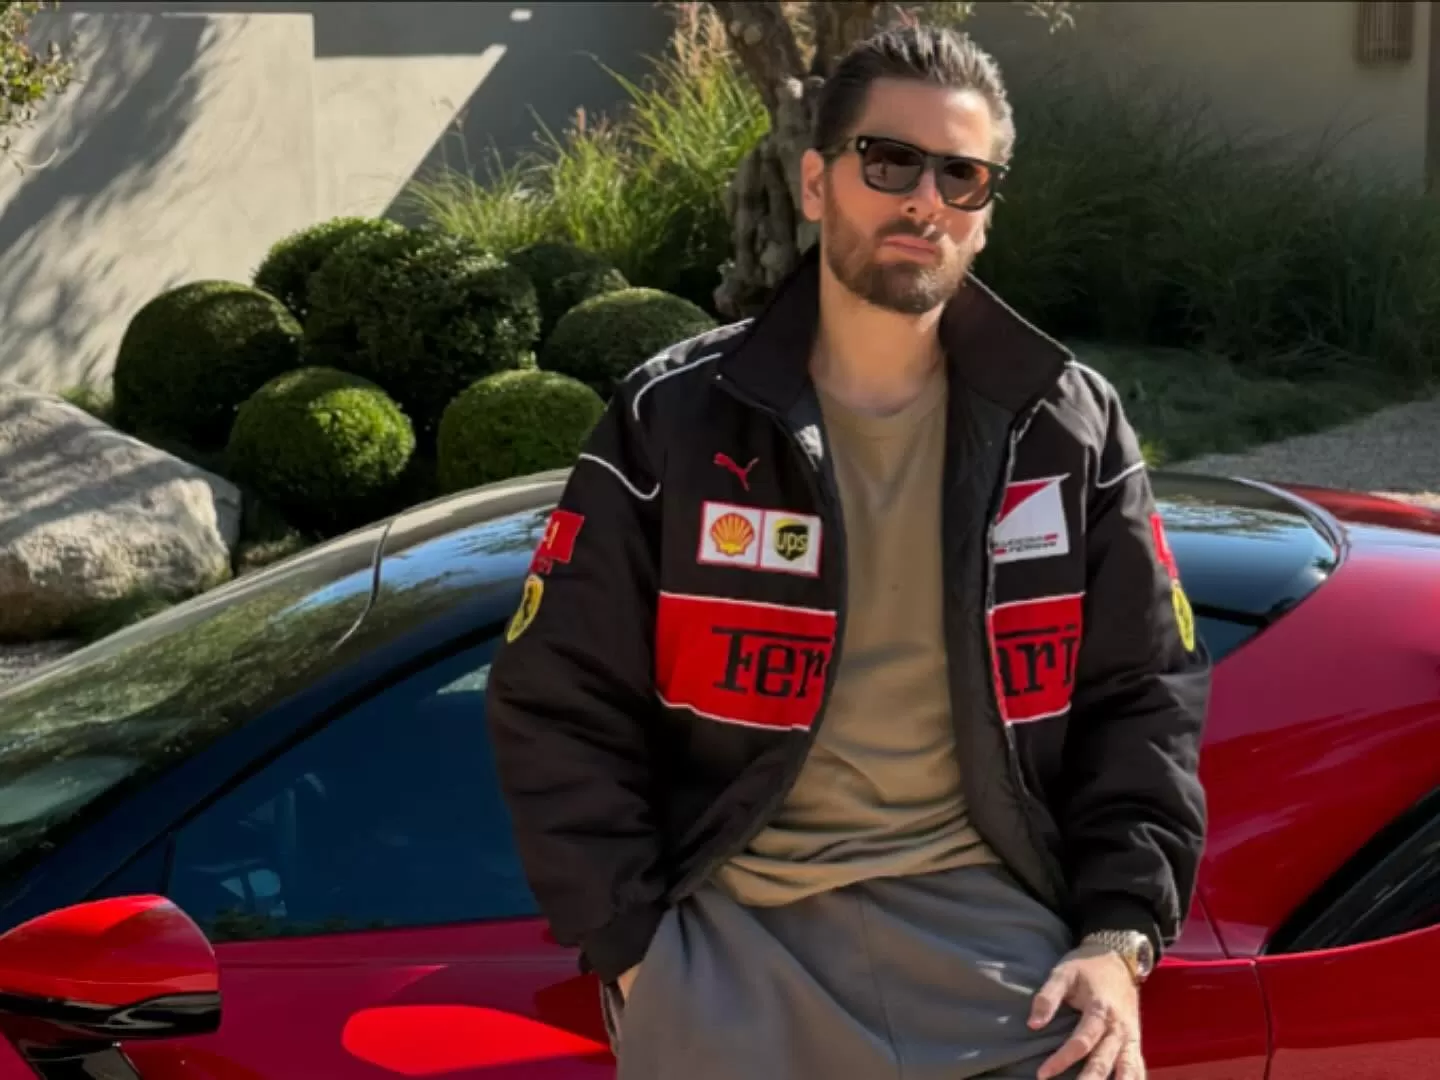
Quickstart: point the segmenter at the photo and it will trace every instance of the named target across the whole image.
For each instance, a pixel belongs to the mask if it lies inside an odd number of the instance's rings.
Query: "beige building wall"
[[[1180,88],[1210,101],[1215,121],[1234,133],[1288,134],[1302,144],[1333,143],[1340,154],[1363,167],[1376,167],[1404,182],[1420,184],[1425,180],[1432,4],[1414,2],[1413,52],[1409,61],[1366,67],[1356,59],[1358,4],[1349,0],[1203,0],[1199,2],[1092,2],[1081,4],[1074,29],[1050,36],[1036,19],[1003,2],[980,3],[971,29],[1007,68],[1018,73],[1069,55],[1095,72],[1121,78],[1142,74],[1158,89]]]

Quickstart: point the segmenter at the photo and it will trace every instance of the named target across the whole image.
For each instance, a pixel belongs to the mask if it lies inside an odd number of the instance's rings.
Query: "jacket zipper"
[[[998,511],[990,514],[985,536],[986,586],[984,604],[984,637],[989,664],[987,674],[1007,749],[1007,758],[1012,778],[1024,803],[1024,819],[1031,843],[1044,864],[1051,872],[1058,895],[1064,896],[1064,879],[1037,828],[1029,803],[1036,798],[1026,783],[1013,730],[1005,720],[1004,699],[996,668],[997,659],[991,624],[995,601],[996,564],[994,560],[995,532],[998,525]],[[1000,492],[1001,497],[1012,481],[1019,446],[1039,410],[1041,403],[1035,402],[1012,429],[1008,442]]]
[[[805,449],[788,425],[775,411],[755,401],[721,376],[716,381],[736,399],[767,416],[779,427],[794,450],[805,462],[805,475],[818,508],[825,516],[825,531],[839,539],[839,598],[836,604],[836,631],[815,718],[808,731],[803,751],[794,754],[782,780],[770,798],[752,814],[735,838],[716,844],[716,853],[685,876],[670,892],[671,901],[682,899],[735,855],[742,851],[763,828],[787,796],[795,783],[817,736],[827,708],[838,669],[845,625],[846,587],[846,564],[843,523],[834,511],[834,503],[816,476],[817,471]]]

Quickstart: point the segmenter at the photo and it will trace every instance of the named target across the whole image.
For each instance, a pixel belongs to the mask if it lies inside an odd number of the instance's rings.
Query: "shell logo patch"
[[[506,634],[507,643],[513,642],[525,632],[533,622],[538,611],[544,590],[544,579],[536,573],[529,573],[523,584],[521,600],[507,627]]]
[[[744,516],[732,512],[721,515],[711,526],[709,531],[711,540],[719,554],[732,558],[740,558],[744,556],[754,541],[756,533],[754,527]]]

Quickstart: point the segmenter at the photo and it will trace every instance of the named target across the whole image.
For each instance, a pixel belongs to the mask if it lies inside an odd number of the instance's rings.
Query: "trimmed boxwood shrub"
[[[530,277],[536,288],[541,317],[540,340],[547,338],[560,318],[573,307],[590,297],[627,288],[629,283],[620,271],[598,255],[570,244],[543,240],[514,252],[507,258]]]
[[[113,379],[114,409],[117,426],[134,434],[175,440],[199,450],[216,450],[224,446],[238,407],[267,381],[300,365],[302,332],[299,324],[279,300],[247,285],[225,281],[199,281],[178,287],[152,299],[134,315],[119,345]]]
[[[426,230],[406,230],[399,235],[359,235],[343,243],[310,279],[311,312],[306,324],[308,362],[350,371],[376,382],[406,410],[422,442],[428,445],[445,406],[462,390],[487,374],[518,367],[538,340],[539,318],[535,288],[524,272],[462,238]]]
[[[302,323],[309,313],[309,281],[312,275],[337,248],[352,237],[363,234],[394,235],[404,231],[404,227],[389,220],[351,216],[335,218],[297,231],[282,239],[271,248],[253,276],[253,285],[278,298]]]
[[[565,314],[543,346],[539,358],[540,368],[573,376],[607,397],[629,372],[668,346],[714,328],[718,324],[702,309],[685,299],[651,288],[631,288],[589,298]]]
[[[605,407],[597,393],[578,381],[557,373],[535,370],[518,370],[499,373],[477,381],[453,401],[443,415],[438,434],[438,466],[441,488],[451,492],[506,478],[571,465]]]
[[[348,373],[312,366],[285,373],[262,387],[240,408],[226,451],[229,474],[301,527],[333,532],[364,523],[388,509],[386,502],[410,461],[416,442],[411,423],[395,402],[375,384]]]

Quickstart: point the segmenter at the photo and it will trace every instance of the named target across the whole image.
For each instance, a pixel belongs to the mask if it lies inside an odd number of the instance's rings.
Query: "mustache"
[[[876,240],[881,241],[893,236],[909,236],[932,242],[938,242],[940,238],[940,230],[933,224],[922,226],[907,219],[900,219],[876,233]]]

